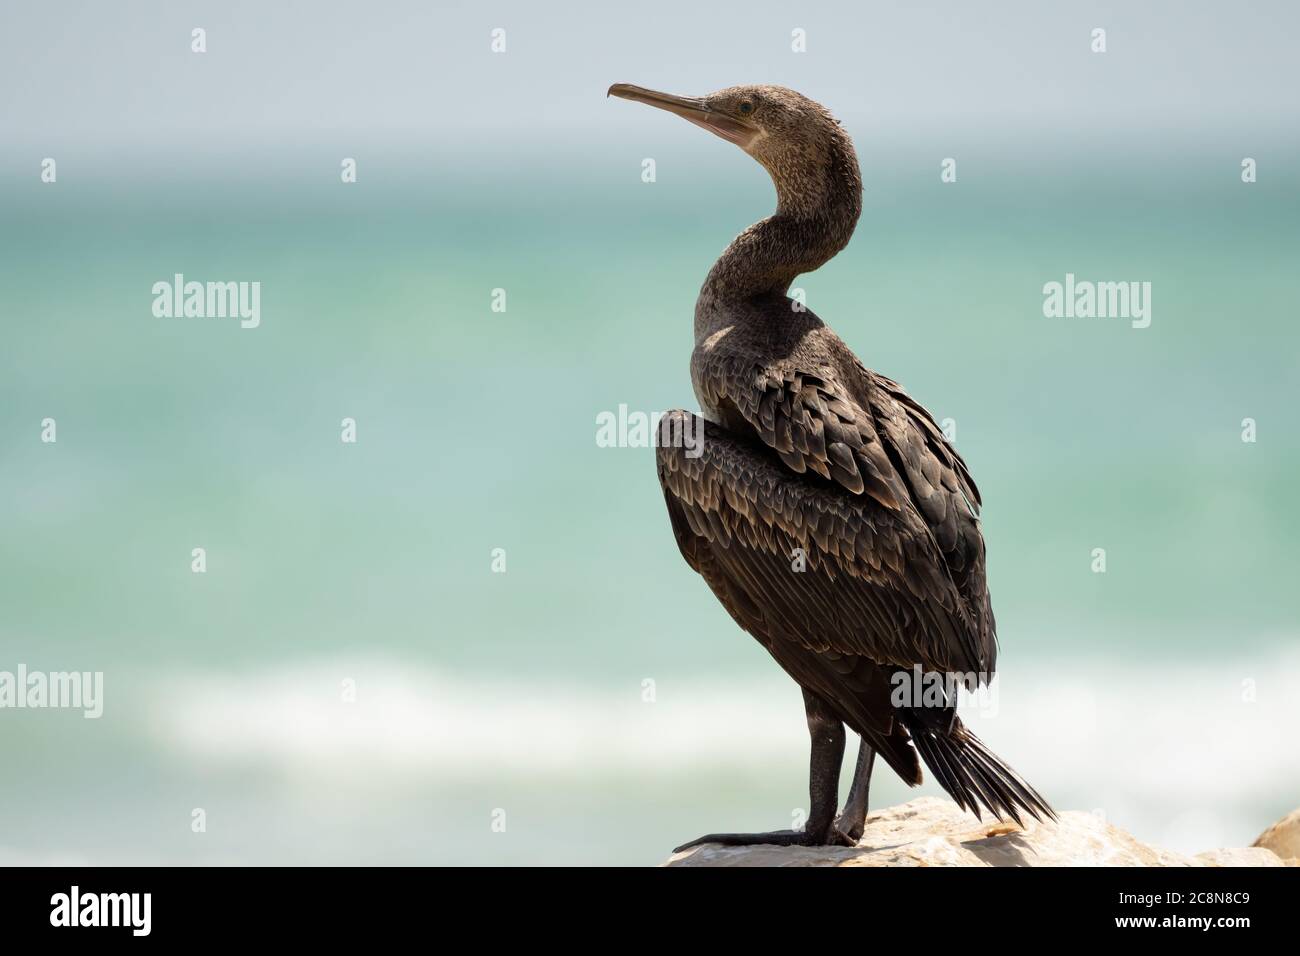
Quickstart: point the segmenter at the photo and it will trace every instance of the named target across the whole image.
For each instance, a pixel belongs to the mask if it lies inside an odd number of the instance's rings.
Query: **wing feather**
[[[746,604],[762,607],[764,634],[769,641],[785,641],[814,652],[862,656],[878,663],[907,668],[918,662],[928,670],[982,672],[986,653],[964,601],[947,572],[934,537],[914,510],[863,506],[862,501],[833,486],[795,479],[776,461],[712,423],[670,421],[686,412],[671,412],[664,424],[704,436],[696,457],[679,447],[661,445],[657,452],[659,474],[683,556],[698,570],[700,544],[707,544],[714,575],[724,583],[709,582],[725,603],[743,593]]]

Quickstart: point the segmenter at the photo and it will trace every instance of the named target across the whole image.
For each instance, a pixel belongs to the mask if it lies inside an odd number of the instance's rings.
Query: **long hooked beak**
[[[758,132],[757,128],[710,108],[703,98],[683,97],[648,89],[630,84],[619,83],[611,86],[607,92],[607,96],[613,96],[646,104],[675,114],[745,149],[753,142]]]

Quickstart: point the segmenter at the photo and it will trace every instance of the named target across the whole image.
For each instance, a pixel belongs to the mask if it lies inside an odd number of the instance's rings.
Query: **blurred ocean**
[[[734,234],[773,206],[765,174],[722,144],[673,142],[658,153],[659,182],[640,183],[641,138],[585,149],[470,161],[433,150],[362,162],[357,185],[339,185],[337,148],[303,149],[268,166],[108,153],[49,187],[7,156],[0,199],[4,345],[0,358],[0,669],[103,670],[106,712],[0,712],[0,862],[658,863],[673,844],[712,829],[781,828],[806,800],[806,744],[799,696],[679,559],[647,449],[596,447],[597,413],[695,406],[688,375],[693,302],[707,267]],[[938,183],[936,142],[860,141],[867,209],[847,252],[796,285],[867,364],[899,380],[938,417],[956,420],[956,440],[980,486],[1004,668],[998,714],[971,723],[1059,808],[1097,810],[1146,839],[1186,851],[1245,842],[1300,802],[1297,506],[1297,150],[1246,187],[1232,150],[1160,143],[1178,165],[1079,136],[1026,156],[990,145],[962,153],[957,185]],[[155,319],[150,288],[178,272],[198,281],[261,281],[262,326],[243,330],[234,319]],[[1084,279],[1152,282],[1153,323],[1042,317],[1042,286],[1070,272]],[[877,807],[912,795],[883,769],[872,791]],[[207,549],[207,574],[190,573],[193,547]],[[38,440],[43,418],[57,419],[57,444]],[[357,444],[340,442],[342,418],[357,420]],[[191,809],[206,809],[207,833],[190,832]],[[1244,417],[1258,420],[1258,442],[1240,441]],[[1091,573],[1092,549],[1106,548],[1107,573]],[[506,549],[507,573],[491,573],[492,549]],[[507,311],[491,311],[492,289],[506,289]]]

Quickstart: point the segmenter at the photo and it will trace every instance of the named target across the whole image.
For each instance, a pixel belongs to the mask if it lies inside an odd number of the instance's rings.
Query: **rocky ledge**
[[[1253,847],[1209,850],[1189,857],[1145,844],[1094,813],[1063,811],[1058,822],[1045,823],[1029,820],[1023,829],[1010,822],[976,820],[950,801],[934,797],[924,797],[870,814],[863,838],[856,848],[705,845],[672,855],[666,866],[1215,866],[1300,866],[1300,811],[1294,812],[1264,833]]]

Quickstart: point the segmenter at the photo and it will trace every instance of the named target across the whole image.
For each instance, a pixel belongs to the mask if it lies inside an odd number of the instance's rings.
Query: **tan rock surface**
[[[728,847],[705,845],[673,855],[667,866],[1236,866],[1284,866],[1275,853],[1261,848],[1216,849],[1191,858],[1146,844],[1094,814],[1075,811],[1062,812],[1057,823],[1028,820],[1024,829],[997,820],[978,821],[947,799],[925,797],[871,813],[864,836],[857,848],[827,847]]]
[[[1283,859],[1300,859],[1300,808],[1293,811],[1265,831],[1252,846],[1270,850]]]

